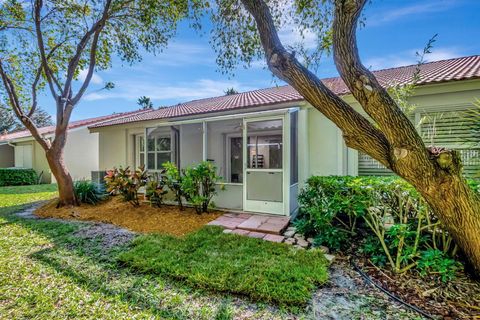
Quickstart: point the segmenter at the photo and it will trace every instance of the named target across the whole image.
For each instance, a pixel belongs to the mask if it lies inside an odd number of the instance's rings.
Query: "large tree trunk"
[[[462,176],[462,166],[456,152],[439,148],[426,148],[415,128],[388,93],[378,82],[373,74],[361,64],[356,41],[356,28],[359,16],[367,0],[334,0],[335,13],[333,27],[333,47],[335,64],[343,80],[352,94],[375,124],[371,123],[344,101],[330,90],[311,72],[282,46],[267,4],[263,1],[255,0],[241,0],[245,7],[254,17],[270,70],[276,75],[291,85],[314,107],[321,112],[341,129],[347,146],[368,154],[409,182],[420,192],[461,249],[477,274],[480,275],[480,197],[472,191]]]
[[[66,206],[75,206],[79,205],[78,201],[75,194],[73,180],[65,164],[64,159],[64,148],[59,144],[55,143],[46,151],[46,155],[49,166],[58,184],[59,200],[57,207]],[[58,137],[56,137],[56,141],[58,142]]]
[[[443,225],[451,235],[470,263],[473,270],[476,275],[480,275],[480,198],[467,184],[461,173],[452,175],[445,175],[444,172],[438,172],[440,173],[438,178],[425,184],[414,181],[411,182],[423,196]]]

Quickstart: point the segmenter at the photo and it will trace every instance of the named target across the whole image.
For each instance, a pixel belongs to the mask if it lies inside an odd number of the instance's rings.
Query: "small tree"
[[[100,1],[94,0],[74,1],[36,0],[31,1],[6,0],[0,2],[0,74],[3,85],[0,89],[0,97],[10,107],[21,122],[32,134],[35,139],[45,151],[50,168],[58,183],[60,205],[78,205],[73,188],[73,182],[64,161],[64,148],[66,143],[68,126],[72,112],[86,92],[95,71],[110,68],[114,54],[129,63],[141,60],[141,49],[153,52],[164,48],[175,33],[178,22],[182,19],[196,15],[197,10],[203,6],[200,0],[108,0]],[[32,117],[37,109],[37,93],[45,88],[50,92],[56,107],[56,124],[54,140],[45,139],[40,133]],[[85,80],[75,83],[81,70],[86,70]]]

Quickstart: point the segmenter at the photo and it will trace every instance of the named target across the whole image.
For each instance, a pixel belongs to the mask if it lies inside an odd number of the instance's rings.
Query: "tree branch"
[[[53,97],[56,101],[59,95],[55,90],[54,84],[59,89],[61,95],[62,92],[58,82],[54,76],[48,64],[48,60],[46,55],[42,32],[41,29],[41,10],[43,6],[43,0],[36,0],[34,7],[36,36],[41,58],[41,63],[43,67],[49,87]]]
[[[333,27],[333,44],[334,60],[341,77],[355,98],[366,112],[377,124],[391,146],[390,155],[392,167],[396,172],[405,177],[405,168],[413,161],[431,166],[425,146],[414,126],[393,100],[385,89],[379,83],[373,74],[366,68],[362,64],[359,57],[356,38],[356,29],[359,16],[367,0],[336,0]]]
[[[292,54],[288,53],[281,43],[269,9],[264,0],[242,0],[243,5],[255,19],[270,70],[277,76],[291,85],[313,106],[339,127],[342,131],[347,146],[369,154],[386,166],[390,168],[389,155],[389,144],[382,132],[324,85],[316,76],[298,62]]]
[[[111,4],[111,0],[107,0],[105,4],[104,10],[101,17],[85,34],[77,46],[75,54],[69,62],[67,71],[67,75],[64,87],[64,94],[68,96],[67,93],[71,95],[71,86],[75,72],[77,68],[82,54],[87,44],[91,37],[96,35],[98,30],[98,34],[99,34],[104,27],[105,23],[108,18],[108,13]],[[94,71],[90,68],[92,65],[92,56],[90,55],[89,73]],[[98,36],[95,45],[95,51],[98,41]],[[94,57],[93,69],[96,62]],[[90,75],[87,85],[89,84],[91,77]],[[86,78],[82,87],[85,85],[87,78]],[[72,104],[72,109],[74,104],[70,103],[68,104]],[[79,97],[81,98],[81,94]],[[88,72],[87,75],[88,78]]]
[[[49,141],[43,138],[39,132],[37,127],[29,117],[25,115],[21,107],[20,102],[13,83],[4,70],[2,61],[0,58],[0,75],[2,79],[4,86],[9,98],[10,103],[16,115],[25,126],[32,134],[35,139],[46,151],[50,149],[51,145]]]
[[[37,70],[35,78],[33,83],[32,84],[32,104],[30,108],[30,110],[27,116],[30,118],[34,113],[36,109],[37,105],[37,89],[38,83],[41,77],[41,73],[43,69],[43,65],[42,62],[40,66]],[[67,40],[66,38],[65,40],[59,43],[53,47],[47,55],[47,62],[58,48],[62,46]]]

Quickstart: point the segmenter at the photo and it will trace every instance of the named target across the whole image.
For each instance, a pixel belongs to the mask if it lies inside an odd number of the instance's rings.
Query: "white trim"
[[[203,161],[207,161],[208,147],[207,142],[208,144],[208,139],[207,134],[208,132],[207,125],[206,121],[203,121],[202,124],[202,159]]]

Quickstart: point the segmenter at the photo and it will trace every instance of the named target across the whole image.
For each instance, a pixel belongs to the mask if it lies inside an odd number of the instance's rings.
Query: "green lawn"
[[[314,289],[327,280],[327,263],[320,250],[297,250],[285,244],[272,243],[265,241],[232,234],[224,234],[221,228],[210,226],[202,229],[181,239],[166,235],[148,235],[136,238],[131,249],[120,254],[119,260],[141,272],[160,274],[182,280],[190,285],[222,292],[228,292],[245,295],[253,299],[268,302],[272,302],[287,306],[296,305],[304,305],[310,301]]]
[[[8,187],[0,187],[0,214],[10,212],[18,209],[24,205],[28,203],[36,201],[49,199],[53,197],[57,194],[57,189],[56,185],[52,184],[45,184],[41,185],[28,186]]]
[[[297,265],[306,264],[305,268],[310,272],[318,271],[318,275],[308,274],[295,265],[293,253],[286,252],[284,247],[269,243],[253,245],[252,239],[246,238],[226,237],[217,233],[214,229],[207,229],[196,234],[184,241],[166,237],[141,237],[128,252],[126,247],[116,247],[106,251],[100,240],[85,239],[76,234],[77,230],[91,227],[87,223],[19,218],[12,213],[30,202],[50,198],[55,195],[55,186],[43,186],[0,188],[0,318],[9,319],[203,319],[231,319],[235,318],[260,319],[310,318],[309,309],[298,309],[293,316],[288,310],[264,303],[254,303],[227,293],[214,293],[213,289],[242,292],[267,301],[266,292],[273,292],[272,300],[277,301],[288,293],[305,297],[305,292],[311,291],[313,284],[323,281],[326,276],[323,263],[313,266],[309,258],[321,261],[321,257],[299,254]],[[123,252],[122,260],[129,263],[133,253],[148,245],[150,249],[144,251],[145,257],[157,249],[154,242],[173,245],[163,255],[172,254],[166,261],[174,263],[173,253],[180,249],[183,266],[167,267],[168,272],[159,271],[158,267],[167,265],[156,260],[156,265],[150,264],[154,260],[150,254],[145,266],[146,273],[139,273],[119,264],[117,256]],[[225,284],[226,268],[239,273],[230,275],[238,286],[248,270],[243,268],[264,268],[253,272],[254,279],[260,284],[248,283],[244,286],[250,291],[235,290]],[[239,253],[242,247],[249,254],[254,254],[262,260],[248,262],[246,257],[231,260],[231,266],[225,266],[225,259],[234,252]],[[185,272],[189,268],[196,271],[189,277],[179,274],[184,281],[172,281],[172,271]],[[255,253],[255,248],[270,252],[262,254]],[[281,262],[278,268],[271,266],[277,260]],[[207,255],[207,261],[202,261],[200,254]],[[211,232],[214,238],[204,239]],[[220,243],[228,240],[229,245]],[[214,269],[221,272],[215,275]]]

